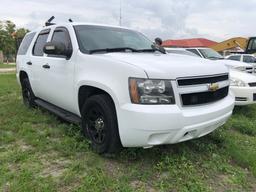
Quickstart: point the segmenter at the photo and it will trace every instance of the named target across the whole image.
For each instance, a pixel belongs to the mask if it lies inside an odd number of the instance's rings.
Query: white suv
[[[19,49],[17,59],[17,79],[21,83],[24,102],[27,106],[41,106],[71,122],[80,124],[84,133],[89,139],[94,150],[99,153],[112,153],[117,151],[122,147],[151,147],[156,145],[177,143],[206,135],[225,123],[232,112],[234,105],[234,97],[229,94],[229,78],[228,69],[224,66],[216,67],[209,61],[191,57],[185,57],[178,55],[167,55],[162,47],[157,46],[140,33],[126,28],[80,23],[66,23],[61,25],[53,25],[45,27],[40,30],[28,33],[25,37]]]

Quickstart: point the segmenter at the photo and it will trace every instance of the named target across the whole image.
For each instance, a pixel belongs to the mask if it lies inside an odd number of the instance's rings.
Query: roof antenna
[[[55,25],[55,23],[51,23],[53,19],[54,21],[55,17],[53,16],[45,22],[45,26]]]
[[[73,21],[70,17],[68,20],[69,22],[73,22]]]

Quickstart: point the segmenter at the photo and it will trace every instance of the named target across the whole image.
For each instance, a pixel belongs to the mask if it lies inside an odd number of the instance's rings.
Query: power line
[[[120,0],[120,7],[119,20],[119,25],[122,26],[122,0]]]

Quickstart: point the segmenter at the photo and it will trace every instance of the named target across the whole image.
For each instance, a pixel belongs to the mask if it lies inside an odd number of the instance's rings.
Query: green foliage
[[[14,55],[15,55],[17,46],[17,42],[20,42],[25,35],[28,31],[27,29],[23,28],[19,28],[17,29],[15,24],[11,21],[7,20],[8,21],[0,21],[0,50],[2,50],[4,55],[8,58],[9,56]]]
[[[155,147],[151,149],[129,148],[122,151],[120,155],[109,158],[99,156],[91,151],[87,140],[80,135],[80,127],[61,122],[56,117],[41,109],[27,109],[22,103],[21,93],[14,74],[0,75],[0,191],[99,191],[122,191],[126,192],[139,191],[191,191],[195,192],[206,191],[256,191],[256,138],[253,129],[254,120],[256,116],[256,106],[250,106],[236,109],[234,114],[226,124],[211,134],[201,138],[179,144]]]

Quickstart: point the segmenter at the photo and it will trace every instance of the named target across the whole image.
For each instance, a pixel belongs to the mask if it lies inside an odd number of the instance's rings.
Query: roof
[[[122,29],[133,30],[133,29],[126,27],[114,25],[110,25],[97,23],[93,23],[79,22],[65,22],[61,23],[57,23],[52,25],[39,27],[36,29],[31,31],[30,33],[33,32],[40,31],[44,29],[51,29],[57,27],[63,26],[64,27],[71,27],[79,25],[97,26],[102,27],[109,27]]]
[[[217,42],[210,40],[202,38],[195,38],[193,39],[189,39],[173,40],[167,40],[163,42],[163,46],[168,47],[209,47],[213,45],[217,44]]]

